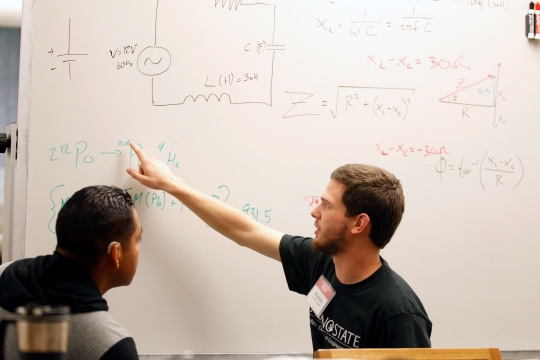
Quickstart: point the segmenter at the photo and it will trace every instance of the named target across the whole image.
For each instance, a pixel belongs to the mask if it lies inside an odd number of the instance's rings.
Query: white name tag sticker
[[[335,295],[335,291],[325,277],[321,275],[317,282],[307,295],[306,300],[308,304],[317,317],[321,317],[320,316]]]

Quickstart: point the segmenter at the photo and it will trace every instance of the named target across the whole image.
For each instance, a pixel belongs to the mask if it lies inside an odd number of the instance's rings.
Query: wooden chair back
[[[502,360],[500,351],[496,348],[405,348],[399,349],[325,349],[317,350],[314,354],[314,358],[325,359],[351,359],[374,360],[469,360]]]

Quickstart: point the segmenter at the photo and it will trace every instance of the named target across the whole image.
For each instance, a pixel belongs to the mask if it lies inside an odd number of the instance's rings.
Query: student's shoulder
[[[406,291],[412,291],[412,289],[403,277],[400,276],[397,272],[393,270],[385,260],[381,258],[382,262],[382,271],[387,282],[392,285],[392,287],[396,289],[400,289]]]
[[[13,261],[11,262],[4,263],[0,265],[0,276],[1,276],[5,269],[9,266],[13,264],[14,263]]]
[[[72,326],[76,326],[85,329],[95,329],[100,332],[107,333],[107,337],[114,339],[114,342],[118,341],[126,337],[130,337],[131,335],[129,331],[114,319],[108,311],[93,311],[91,312],[81,313],[72,315]]]
[[[43,255],[33,258],[25,258],[4,263],[0,265],[0,277],[8,268],[15,273],[19,273],[21,271],[25,271],[33,265],[37,261],[48,261],[52,259],[53,255]]]
[[[427,316],[425,310],[421,301],[412,287],[405,281],[406,280],[386,265],[384,275],[385,283],[383,291],[381,291],[381,300],[387,307],[389,309],[398,313],[404,313],[419,314],[423,316]]]

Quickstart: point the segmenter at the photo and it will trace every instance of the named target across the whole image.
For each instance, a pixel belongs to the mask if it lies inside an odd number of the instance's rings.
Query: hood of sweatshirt
[[[93,280],[83,268],[74,262],[62,256],[57,251],[50,255],[16,261],[5,269],[0,276],[0,307],[13,313],[18,306],[23,306],[30,303],[41,305],[48,305],[52,306],[69,305],[71,313],[83,313],[97,311],[108,310],[107,302],[102,296]]]

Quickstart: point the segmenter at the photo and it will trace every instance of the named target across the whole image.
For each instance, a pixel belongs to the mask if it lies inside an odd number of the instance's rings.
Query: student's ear
[[[368,233],[371,226],[371,222],[370,219],[368,215],[364,213],[363,213],[356,216],[356,221],[353,228],[352,227],[351,232],[353,235],[357,235],[367,230],[368,230]]]
[[[118,242],[111,242],[108,247],[108,255],[110,260],[115,268],[117,269],[120,267],[120,263],[122,252],[121,244]]]

